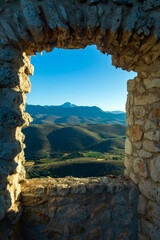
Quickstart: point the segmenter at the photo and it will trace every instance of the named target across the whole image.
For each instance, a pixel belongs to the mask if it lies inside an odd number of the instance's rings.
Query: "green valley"
[[[63,177],[67,176],[82,177],[103,176],[112,174],[115,175],[123,174],[124,168],[124,144],[125,140],[126,126],[119,124],[71,124],[65,123],[57,124],[50,123],[46,124],[32,124],[27,128],[23,130],[24,134],[26,135],[25,144],[26,144],[25,155],[27,160],[25,165],[28,178],[39,177]]]

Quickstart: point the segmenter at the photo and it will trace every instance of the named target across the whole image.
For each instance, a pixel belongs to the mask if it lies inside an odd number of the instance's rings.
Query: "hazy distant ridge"
[[[34,120],[34,123],[42,124],[43,123],[88,123],[86,124],[93,123],[117,123],[126,124],[126,114],[123,112],[116,111],[110,112],[106,112],[95,106],[91,107],[87,106],[77,106],[68,102],[62,105],[58,106],[49,106],[31,105],[27,105],[26,107],[26,111],[31,114]]]

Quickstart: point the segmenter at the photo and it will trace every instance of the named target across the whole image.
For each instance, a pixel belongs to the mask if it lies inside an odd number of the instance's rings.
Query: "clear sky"
[[[35,68],[34,76],[31,78],[32,88],[31,92],[27,97],[27,103],[37,105],[60,105],[66,102],[70,102],[79,106],[97,106],[106,111],[125,110],[125,106],[127,91],[127,79],[133,79],[137,74],[133,72],[129,73],[120,69],[117,69],[111,65],[111,56],[104,55],[97,50],[96,46],[90,46],[82,50],[71,50],[55,49],[50,53],[43,53],[42,57],[39,53],[36,57],[32,57],[31,61]]]

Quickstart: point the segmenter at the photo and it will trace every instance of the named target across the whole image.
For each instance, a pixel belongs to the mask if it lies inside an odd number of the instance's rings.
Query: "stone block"
[[[125,155],[124,164],[127,169],[131,169],[132,167],[132,159],[126,156]]]
[[[151,180],[142,180],[139,185],[139,189],[140,191],[143,195],[144,196],[148,199],[150,199],[152,201],[156,201],[158,196],[158,190],[159,186],[150,179]]]
[[[43,30],[44,24],[40,16],[40,14],[38,10],[35,6],[33,2],[32,1],[22,0],[21,1],[21,3],[23,11],[28,27],[32,34],[34,39],[38,42],[43,40],[44,36],[44,34]]]
[[[5,200],[3,196],[0,196],[0,219],[1,221],[4,217],[6,213],[6,207]]]
[[[49,26],[52,30],[58,27],[59,28],[64,29],[62,30],[67,30],[68,28],[69,27],[65,24],[64,23],[61,18],[59,14],[58,15],[57,7],[55,3],[55,2],[48,0],[47,2],[47,6],[48,14],[46,16],[47,22]]]
[[[160,4],[159,0],[154,1],[154,2],[151,0],[144,0],[143,3],[143,7],[145,11],[146,11],[157,8],[160,6]]]
[[[150,165],[150,174],[154,182],[159,182],[160,184],[160,157],[159,155],[155,157],[156,158],[151,159],[149,165],[150,163],[149,167]]]
[[[154,202],[149,201],[148,204],[148,212],[149,216],[157,227],[160,228],[160,207]]]
[[[21,11],[16,11],[15,9],[13,16],[13,23],[15,24],[17,32],[17,35],[19,35],[19,38],[26,42],[30,42],[28,43],[32,42],[31,38],[31,34],[28,33],[30,32],[28,32],[24,23],[23,18],[21,14]]]
[[[20,82],[19,86],[22,92],[27,93],[29,93],[31,89],[31,85],[29,77],[26,75],[28,74],[22,73],[20,74],[19,75],[19,82]]]
[[[1,108],[0,109],[0,125],[1,125],[5,127],[11,128],[11,129],[16,127],[19,126],[23,126],[25,122],[23,118],[22,113],[20,111],[12,110],[12,108],[8,107],[3,107]]]
[[[144,124],[144,120],[143,119],[139,119],[135,121],[135,124],[138,125],[143,126]]]
[[[85,184],[81,183],[77,185],[73,185],[70,190],[73,194],[77,194],[77,193],[81,194],[85,194],[87,191]]]
[[[2,88],[0,92],[0,98],[1,108],[7,106],[8,109],[10,107],[12,110],[15,109],[19,108],[20,105],[25,103],[26,97],[25,99],[25,95],[21,92],[18,92],[13,90],[9,88]]]
[[[22,213],[22,204],[20,202],[16,202],[16,204],[15,204],[11,207],[7,213],[7,218],[8,218],[10,223],[14,225],[18,223],[21,217]]]
[[[5,128],[2,126],[0,126],[0,143],[9,142],[15,141],[16,139],[15,135],[16,133],[16,129],[11,129]]]
[[[0,22],[1,27],[3,28],[9,40],[10,38],[10,40],[15,42],[18,43],[19,42],[16,35],[15,35],[14,31],[11,26],[10,22],[9,22],[5,19],[1,19]]]
[[[12,88],[16,87],[19,83],[19,79],[18,75],[15,70],[11,67],[4,67],[2,68],[1,66],[0,71],[0,85],[1,89],[3,87],[12,87]]]
[[[1,148],[0,155],[0,159],[4,160],[8,160],[13,161],[17,154],[21,152],[21,146],[20,142],[16,141],[18,142],[10,142],[0,143],[0,150]]]
[[[35,182],[37,181],[34,181],[32,185],[29,186],[26,184],[27,182],[23,184],[22,191],[23,189],[23,195],[21,196],[26,197],[32,197],[36,198],[43,197],[45,194],[45,187],[42,185]],[[36,183],[36,187],[35,189],[34,182]]]
[[[15,172],[18,165],[15,161],[11,161],[8,165],[8,161],[1,159],[0,160],[0,173],[1,183],[3,183],[5,182],[6,184],[7,178],[7,176],[11,174],[13,174],[13,172]],[[5,184],[4,184],[4,188],[5,188]]]
[[[136,142],[141,140],[143,135],[143,131],[140,129],[139,125],[133,125],[130,130],[130,136],[133,142]]]
[[[141,95],[145,93],[146,91],[145,87],[141,84],[137,84],[136,88],[137,90]]]
[[[144,160],[137,158],[135,159],[133,159],[133,169],[136,174],[145,178],[147,178],[149,174],[148,175],[148,170],[146,162]]]
[[[160,78],[152,78],[150,79],[144,79],[144,83],[147,89],[154,88],[160,88]]]
[[[126,138],[125,147],[125,153],[129,155],[131,155],[133,150],[132,148],[132,144],[129,138]]]
[[[132,170],[129,174],[129,176],[135,184],[138,184],[140,180],[140,177],[136,175]]]
[[[143,219],[141,219],[141,222],[143,233],[148,236],[149,239],[158,240],[160,239],[160,229],[152,224],[152,223]]]
[[[160,96],[150,93],[146,94],[148,95],[144,95],[136,97],[135,96],[134,102],[136,106],[144,106],[146,105],[155,103],[160,101]]]
[[[66,196],[68,194],[69,190],[69,186],[66,184],[56,184],[58,185],[53,185],[49,186],[48,191],[47,189],[47,194],[50,196]]]
[[[153,141],[146,140],[143,142],[143,146],[145,150],[151,152],[155,153],[158,152],[156,153],[160,152],[160,144],[158,143],[153,142]]]
[[[152,155],[152,153],[148,152],[143,149],[139,151],[139,157],[145,159],[150,158]]]
[[[144,134],[144,138],[145,138],[152,141],[160,142],[160,130],[153,130],[155,131],[151,131]]]
[[[136,83],[134,79],[132,80],[128,80],[127,83],[127,91],[130,92],[134,91],[135,89],[135,83]]]
[[[141,141],[139,142],[134,142],[133,144],[136,149],[141,149],[142,147],[142,142]]]
[[[138,213],[142,215],[145,215],[146,213],[147,202],[143,195],[141,195],[139,196],[138,209]]]
[[[158,119],[159,121],[160,117],[160,106],[157,106],[153,107],[153,108],[150,113],[149,116],[149,118],[154,119]]]
[[[144,107],[142,106],[134,106],[134,113],[137,118],[138,116],[142,118],[146,115],[146,111]]]
[[[17,60],[20,54],[21,53],[17,50],[13,48],[9,47],[7,49],[7,47],[5,48],[3,50],[3,47],[0,51],[0,61],[3,62],[13,62]]]
[[[0,24],[0,43],[3,45],[1,46],[5,45],[5,47],[8,43],[9,45],[9,41],[5,32],[4,31],[4,30]]]
[[[144,124],[145,130],[151,130],[149,129],[154,130],[157,128],[157,127],[155,122],[149,119],[146,119],[145,122],[145,126]]]
[[[140,233],[138,233],[138,240],[149,240],[149,237],[146,236]]]

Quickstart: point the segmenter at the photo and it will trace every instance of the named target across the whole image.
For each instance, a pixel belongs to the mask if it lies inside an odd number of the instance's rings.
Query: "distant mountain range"
[[[106,112],[99,108],[95,106],[91,107],[87,106],[77,106],[69,102],[67,102],[62,105],[58,106],[48,106],[32,105],[28,105],[27,103],[26,110],[32,117],[34,121],[32,122],[35,124],[41,124],[52,123],[56,124],[65,123],[71,123],[76,124],[80,123],[87,124],[121,124],[126,125],[126,116],[125,112],[117,111],[110,112]]]

